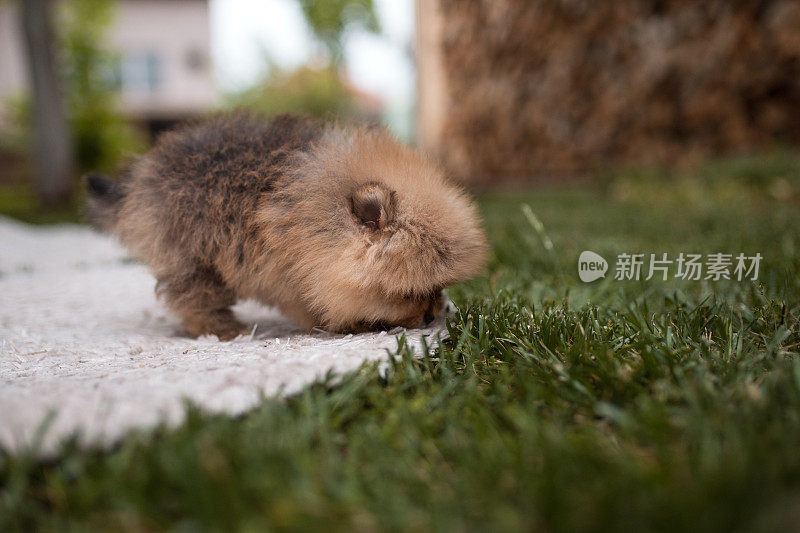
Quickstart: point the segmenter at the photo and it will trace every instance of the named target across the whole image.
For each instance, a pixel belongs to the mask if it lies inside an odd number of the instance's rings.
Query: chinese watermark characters
[[[656,279],[664,281],[669,279],[718,281],[723,280],[757,280],[762,257],[759,252],[754,255],[723,253],[698,254],[681,252],[677,257],[670,257],[667,253],[653,254],[636,253],[634,254],[622,253],[617,256],[614,268],[614,280],[647,280]],[[580,279],[585,282],[590,282],[605,276],[609,265],[603,257],[591,251],[583,251],[578,259],[578,270]]]

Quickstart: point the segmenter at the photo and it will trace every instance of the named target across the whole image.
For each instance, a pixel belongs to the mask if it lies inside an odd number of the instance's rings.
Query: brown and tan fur
[[[89,215],[97,225],[115,235],[137,256],[148,264],[158,281],[157,290],[192,335],[211,333],[222,339],[231,339],[245,330],[229,308],[239,299],[252,298],[277,307],[305,328],[321,327],[338,333],[394,326],[419,327],[441,313],[441,288],[479,273],[486,260],[486,242],[475,207],[460,190],[447,182],[438,167],[416,152],[398,143],[385,130],[320,124],[310,119],[286,115],[267,120],[242,113],[216,118],[163,135],[150,152],[133,162],[124,172],[121,180],[113,182],[93,175],[88,178],[90,196]]]

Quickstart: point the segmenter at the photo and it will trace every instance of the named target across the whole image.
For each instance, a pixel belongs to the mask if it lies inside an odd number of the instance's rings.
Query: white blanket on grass
[[[0,217],[0,446],[17,450],[31,445],[37,430],[50,413],[53,417],[44,433],[40,452],[52,451],[61,439],[77,432],[86,444],[107,444],[115,441],[131,428],[148,428],[162,421],[174,424],[182,421],[185,399],[213,412],[238,414],[254,406],[262,395],[292,394],[330,372],[340,375],[356,369],[367,360],[384,360],[397,348],[397,335],[384,332],[358,335],[303,334],[275,311],[247,302],[235,306],[238,317],[256,329],[254,335],[242,336],[230,342],[221,342],[212,336],[194,339],[181,336],[178,320],[165,311],[154,296],[154,280],[143,265],[128,260],[125,251],[111,239],[82,226],[31,227]],[[423,335],[432,344],[441,330],[441,322],[430,329],[407,332],[411,344],[420,347]]]

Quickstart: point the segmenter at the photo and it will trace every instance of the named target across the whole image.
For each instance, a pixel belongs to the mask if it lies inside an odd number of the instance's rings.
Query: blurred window
[[[162,80],[161,69],[162,67],[161,60],[155,52],[147,52],[143,53],[135,53],[127,54],[122,60],[119,66],[118,77],[119,86],[123,92],[141,93],[146,92],[153,93],[157,92],[160,88]]]

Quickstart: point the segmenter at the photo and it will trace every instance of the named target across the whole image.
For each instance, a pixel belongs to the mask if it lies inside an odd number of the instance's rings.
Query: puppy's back
[[[272,189],[275,181],[287,170],[292,155],[308,147],[319,134],[319,128],[311,120],[288,116],[279,116],[267,122],[243,113],[227,117],[219,117],[198,125],[189,126],[164,135],[129,178],[129,192],[141,190],[144,202],[164,204],[169,213],[175,213],[205,222],[229,224],[254,208],[261,194]]]
[[[89,217],[116,235],[146,261],[156,263],[168,256],[180,261],[210,261],[225,247],[229,247],[241,240],[263,194],[272,190],[280,178],[289,170],[294,156],[307,148],[321,133],[320,125],[309,119],[285,115],[278,116],[268,121],[243,113],[217,117],[200,124],[186,126],[163,135],[151,151],[131,164],[119,182],[106,182],[95,176],[88,178],[90,201]]]

